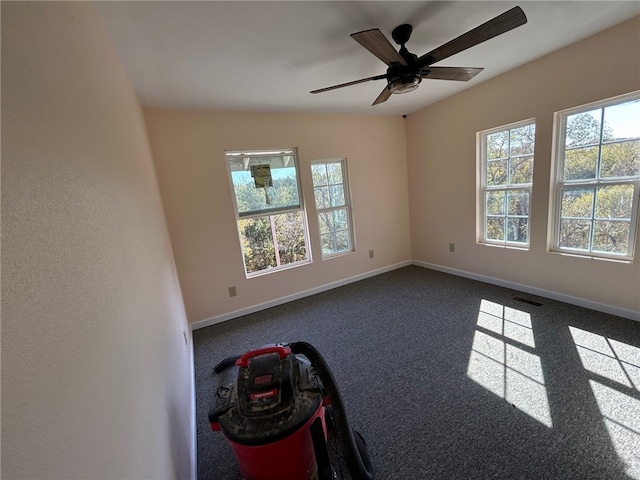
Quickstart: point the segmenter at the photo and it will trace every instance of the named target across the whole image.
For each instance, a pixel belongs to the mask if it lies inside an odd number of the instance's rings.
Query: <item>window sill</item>
[[[520,246],[521,245],[507,244],[491,243],[479,241],[475,243],[478,245],[489,247],[505,249],[520,251],[524,251],[526,252],[530,250],[530,248],[528,245],[524,245]]]
[[[549,249],[547,253],[568,257],[577,258],[588,260],[601,261],[605,261],[614,263],[627,264],[632,264],[634,261],[633,257],[624,257],[618,258],[598,256],[588,254],[584,254],[564,251],[554,250]]]
[[[251,279],[260,277],[266,275],[273,274],[284,271],[310,264],[313,262],[309,259],[309,260],[302,261],[283,266],[269,268],[250,273],[251,274],[246,274],[246,278],[250,280]]]
[[[324,261],[342,257],[345,256],[355,253],[355,250],[348,250],[350,251],[339,252],[337,253],[324,256],[321,257],[321,260]]]

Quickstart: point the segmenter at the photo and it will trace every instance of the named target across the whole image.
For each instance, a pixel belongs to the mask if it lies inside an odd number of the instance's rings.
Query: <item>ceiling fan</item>
[[[387,73],[311,91],[314,94],[375,80],[387,79],[387,84],[371,106],[387,101],[391,95],[413,91],[418,87],[423,78],[464,81],[468,81],[484,69],[476,67],[448,67],[431,65],[526,23],[527,19],[521,7],[515,7],[500,15],[419,57],[408,51],[405,45],[412,34],[412,25],[404,24],[397,27],[392,31],[392,38],[401,47],[398,52],[379,29],[371,29],[351,34],[351,37],[381,60],[388,65]]]

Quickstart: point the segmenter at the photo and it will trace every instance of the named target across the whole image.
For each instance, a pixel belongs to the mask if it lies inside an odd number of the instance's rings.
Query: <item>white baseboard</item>
[[[555,300],[601,312],[618,316],[640,322],[640,312],[621,308],[589,300],[531,286],[475,273],[420,261],[409,260],[330,283],[241,309],[217,316],[195,322],[191,326],[192,331],[263,310],[358,281],[410,265],[414,265],[475,280],[508,288]]]
[[[430,263],[418,261],[413,261],[412,264],[418,266],[475,280],[500,286],[555,300],[574,305],[605,313],[610,314],[640,322],[640,312],[621,308],[602,303],[596,302],[582,298],[563,294],[530,286],[488,276],[465,271]]]
[[[407,266],[411,265],[415,262],[409,260],[354,276],[306,290],[248,307],[230,312],[225,314],[195,322],[191,324],[191,331],[206,327],[245,315],[263,310],[332,289],[384,273]]]

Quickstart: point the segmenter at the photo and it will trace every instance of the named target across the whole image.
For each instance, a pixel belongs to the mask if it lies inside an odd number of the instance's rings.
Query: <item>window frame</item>
[[[478,179],[477,188],[477,210],[476,243],[483,245],[496,246],[529,251],[531,242],[532,208],[533,187],[535,164],[535,138],[537,126],[535,117],[481,131],[476,134]],[[487,218],[486,193],[493,191],[504,191],[505,195],[510,191],[522,191],[523,189],[528,193],[529,201],[529,211],[527,217],[528,223],[527,242],[508,241],[508,228],[505,222],[505,240],[487,239]],[[522,155],[511,157],[510,151],[507,157],[507,185],[487,186],[487,172],[488,168],[487,149],[487,140],[490,135],[504,131],[509,132],[510,137],[510,131],[530,125],[534,126],[534,135],[533,152],[529,155]],[[510,184],[509,180],[510,172],[510,162],[512,158],[521,158],[522,157],[531,156],[532,160],[531,183]],[[508,203],[504,214],[499,217],[506,219],[511,218],[525,218],[524,216],[508,215]]]
[[[552,159],[550,186],[549,219],[547,250],[551,253],[567,254],[587,258],[628,262],[633,262],[635,255],[635,245],[640,223],[639,219],[640,199],[640,174],[636,177],[623,177],[599,178],[602,159],[601,153],[603,145],[613,144],[618,142],[603,142],[604,120],[604,108],[634,101],[640,101],[640,90],[565,109],[554,113]],[[594,250],[594,222],[600,219],[596,215],[596,192],[599,187],[616,185],[633,185],[632,205],[629,223],[629,232],[627,254],[619,254]],[[598,157],[596,161],[596,177],[592,179],[564,180],[566,128],[568,116],[592,111],[598,109],[602,110],[598,144],[586,144],[582,147],[593,146],[598,148]],[[590,218],[591,228],[588,250],[576,248],[560,246],[561,224],[562,218],[562,195],[565,187],[574,188],[586,188],[595,190]],[[638,140],[640,137],[634,137],[630,140]],[[602,220],[613,220],[608,218]]]
[[[316,216],[318,223],[318,237],[321,253],[321,258],[324,260],[351,253],[355,251],[355,237],[352,210],[351,192],[346,158],[332,158],[328,159],[323,159],[313,160],[310,165],[311,176],[313,191],[314,206],[316,210]],[[328,164],[334,164],[339,163],[341,167],[342,181],[341,185],[343,190],[344,203],[324,208],[318,208],[317,203],[316,188],[326,185],[316,185],[313,173],[313,167],[319,165],[325,165],[325,169]],[[349,249],[342,250],[329,253],[324,252],[321,228],[322,222],[320,218],[321,214],[340,210],[346,210],[346,219],[348,226],[347,230],[349,237]],[[327,187],[338,184],[326,184]]]
[[[224,152],[230,190],[234,212],[236,227],[244,271],[247,279],[253,278],[312,263],[312,251],[310,242],[308,222],[304,201],[297,148],[292,148],[251,150],[228,150]],[[240,156],[245,156],[251,158],[265,158],[283,156],[292,156],[295,172],[298,200],[297,204],[286,207],[267,208],[248,212],[239,212],[230,159]],[[249,272],[247,266],[242,243],[243,238],[239,221],[266,217],[271,221],[272,216],[299,211],[301,218],[306,255],[305,259]],[[277,240],[274,240],[274,248],[276,252],[276,262],[280,261],[277,252]]]

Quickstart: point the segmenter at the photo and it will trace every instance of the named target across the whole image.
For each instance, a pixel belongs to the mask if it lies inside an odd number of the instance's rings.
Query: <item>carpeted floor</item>
[[[231,450],[220,433],[210,431],[207,415],[213,395],[211,381],[213,368],[220,359],[269,343],[303,341],[312,343],[328,361],[340,388],[351,424],[365,437],[378,479],[640,479],[640,323],[499,287],[415,266],[410,266],[194,332],[199,480],[237,480],[241,479]]]

